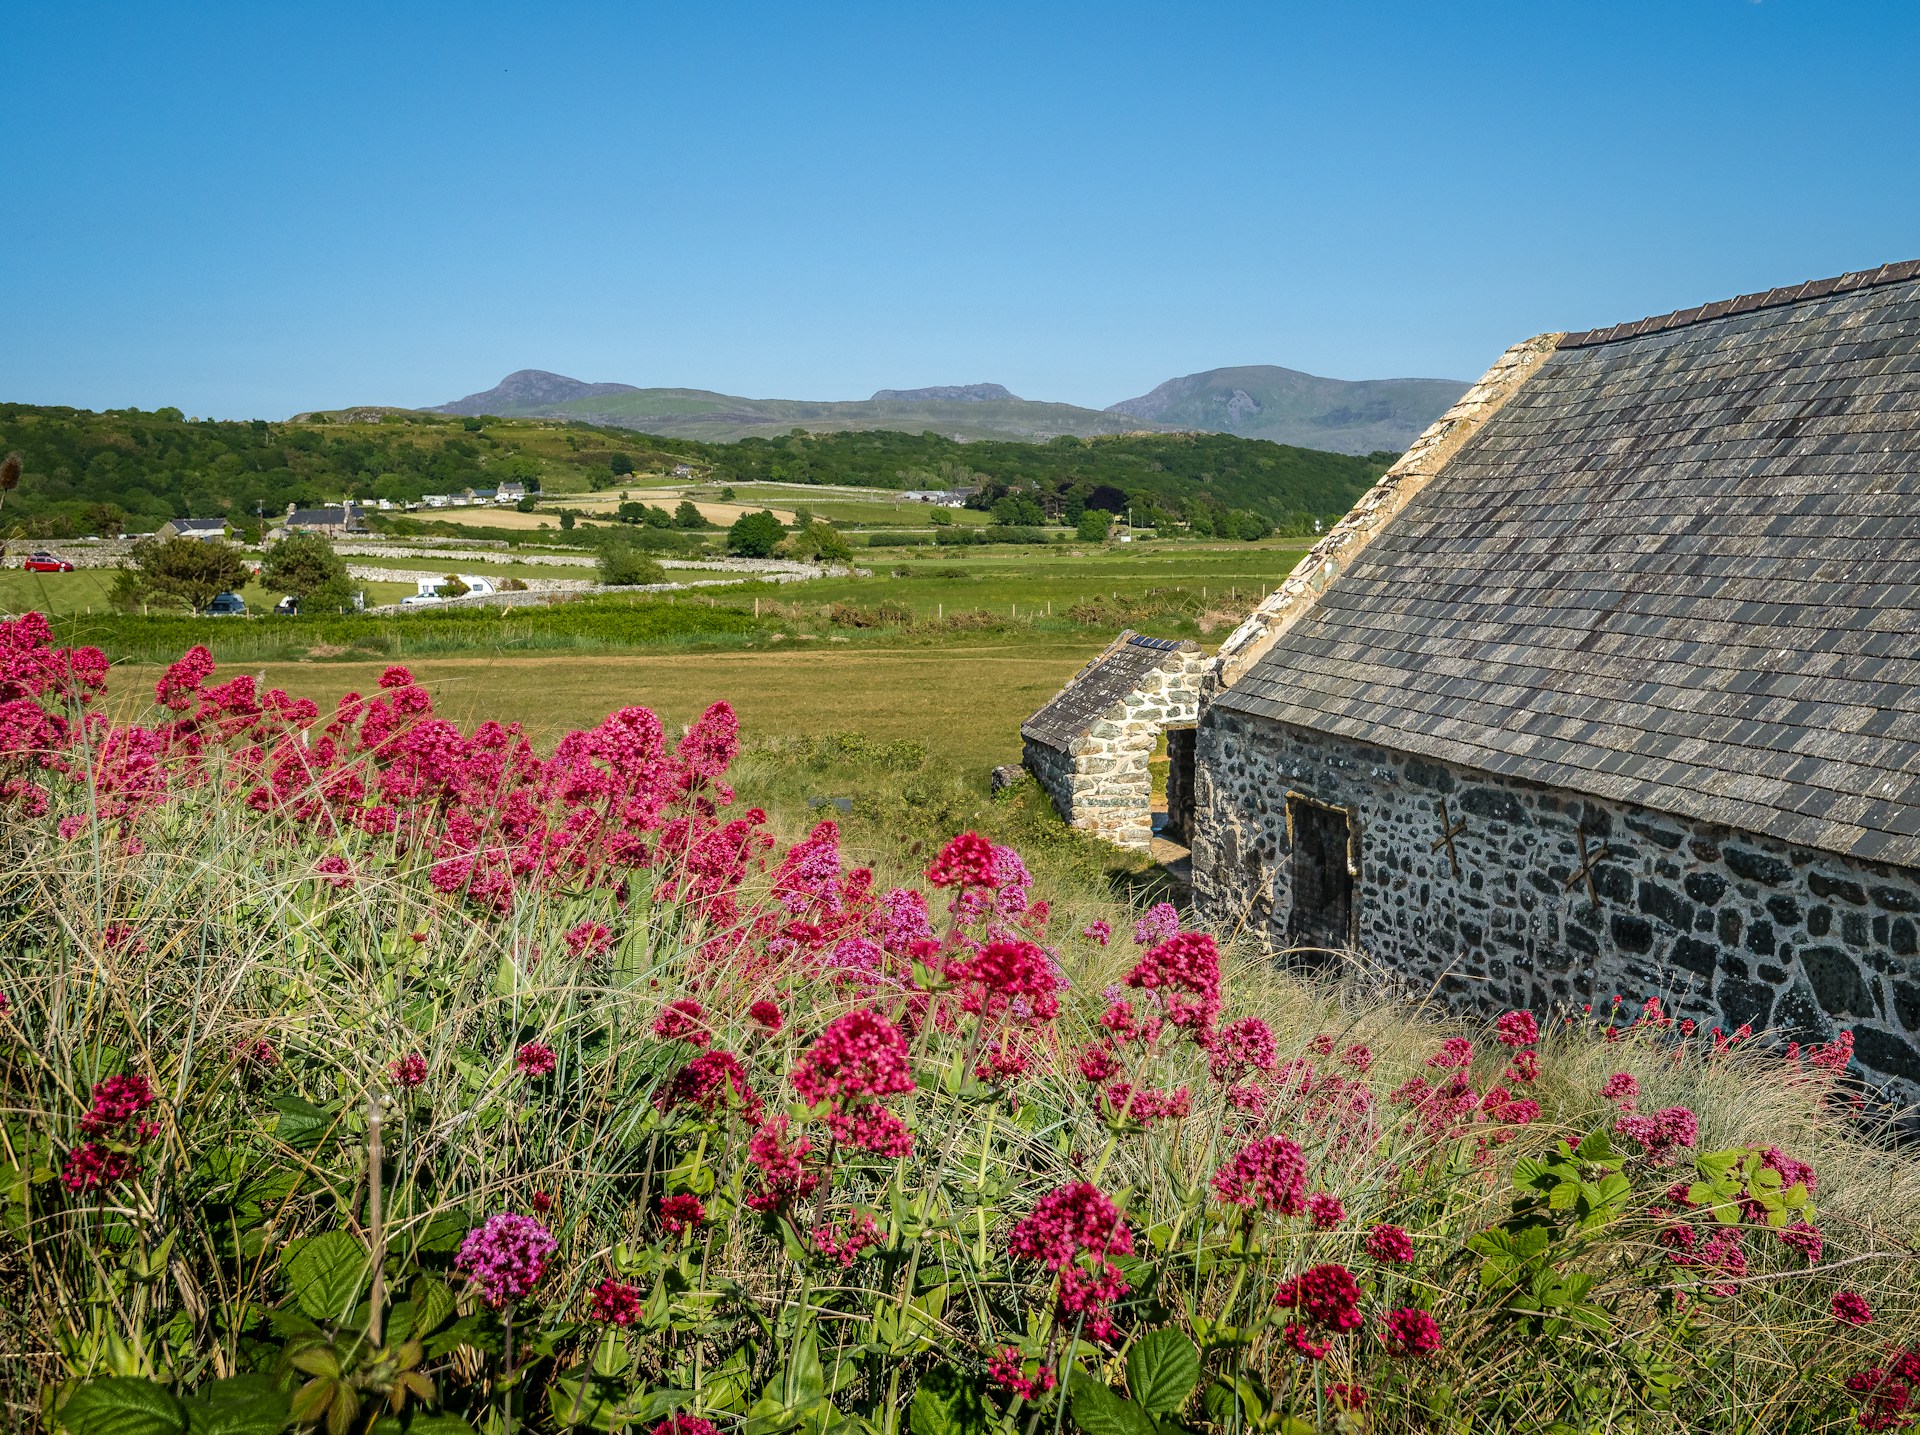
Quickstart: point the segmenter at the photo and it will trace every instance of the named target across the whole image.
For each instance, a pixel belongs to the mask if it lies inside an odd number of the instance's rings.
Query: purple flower
[[[1152,907],[1146,915],[1137,922],[1134,931],[1134,941],[1138,946],[1156,946],[1179,934],[1179,918],[1177,910],[1170,903],[1162,902]]]
[[[557,1250],[557,1242],[540,1222],[518,1213],[504,1212],[495,1214],[467,1234],[453,1265],[480,1287],[484,1301],[496,1309],[522,1299],[536,1287],[546,1274],[548,1260]]]

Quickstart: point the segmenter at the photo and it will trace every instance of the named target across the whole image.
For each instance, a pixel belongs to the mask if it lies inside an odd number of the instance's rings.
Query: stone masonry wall
[[[1195,722],[1200,676],[1207,660],[1204,652],[1169,651],[1166,663],[1142,679],[1141,685],[1103,711],[1065,753],[1029,738],[1024,741],[1024,762],[1053,798],[1056,807],[1068,824],[1125,847],[1145,848],[1151,845],[1151,782],[1149,762],[1160,733],[1168,726]]]
[[[1411,989],[1436,992],[1458,1007],[1550,1009],[1589,1002],[1602,1011],[1617,992],[1633,1003],[1657,994],[1673,1014],[1730,1031],[1745,1023],[1803,1043],[1853,1031],[1858,1067],[1903,1104],[1920,1098],[1920,872],[1875,866],[1631,807],[1575,796],[1213,708],[1200,723],[1193,865],[1196,902],[1209,923],[1284,947],[1291,901],[1286,809],[1289,791],[1351,810],[1361,857],[1355,890],[1360,948]]]

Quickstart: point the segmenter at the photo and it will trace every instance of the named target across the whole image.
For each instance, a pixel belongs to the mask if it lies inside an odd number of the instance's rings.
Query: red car
[[[25,571],[32,572],[53,573],[74,571],[74,564],[44,552],[36,552],[26,559],[24,566]]]

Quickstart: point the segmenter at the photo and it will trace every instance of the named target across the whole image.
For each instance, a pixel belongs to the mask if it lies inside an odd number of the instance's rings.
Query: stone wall
[[[1190,724],[1196,721],[1199,681],[1207,660],[1204,652],[1168,651],[1166,662],[1145,676],[1137,687],[1104,710],[1065,751],[1030,737],[1024,738],[1024,764],[1041,783],[1068,824],[1125,847],[1147,848],[1152,842],[1150,759],[1161,732],[1169,725]]]
[[[1806,1043],[1853,1031],[1858,1066],[1904,1104],[1920,1096],[1920,871],[1879,867],[1617,804],[1574,796],[1213,708],[1200,724],[1193,868],[1196,902],[1209,923],[1283,947],[1291,908],[1287,812],[1289,792],[1350,810],[1358,834],[1357,945],[1408,988],[1488,1011],[1523,1005],[1541,1013],[1590,1002],[1603,1012],[1616,993],[1634,1003],[1657,994],[1674,1014],[1731,1031],[1743,1024]]]

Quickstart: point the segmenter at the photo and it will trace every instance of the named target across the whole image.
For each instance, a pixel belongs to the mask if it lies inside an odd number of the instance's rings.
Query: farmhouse
[[[1671,1013],[1730,1031],[1744,1024],[1805,1042],[1852,1031],[1859,1065],[1909,1099],[1920,1096],[1920,263],[1904,263],[1586,333],[1544,336],[1515,346],[1399,461],[1225,645],[1205,678],[1198,731],[1193,852],[1196,901],[1211,921],[1299,951],[1357,949],[1420,992],[1435,987],[1458,1005],[1551,1007],[1661,997]]]
[[[204,541],[223,540],[228,536],[229,530],[225,519],[207,519],[175,518],[161,525],[156,531],[156,535],[162,539],[187,538]]]
[[[304,532],[318,533],[333,538],[366,532],[365,523],[350,501],[340,505],[306,509],[301,509],[291,504],[280,526],[285,533]]]
[[[1124,846],[1146,848],[1152,840],[1150,759],[1163,730],[1167,735],[1171,760],[1168,797],[1170,821],[1192,809],[1181,785],[1190,780],[1193,730],[1204,655],[1194,642],[1156,639],[1126,630],[1051,700],[1022,725],[1023,762],[1049,794],[1061,815],[1072,825]],[[1186,834],[1182,828],[1168,835],[1183,842]]]

